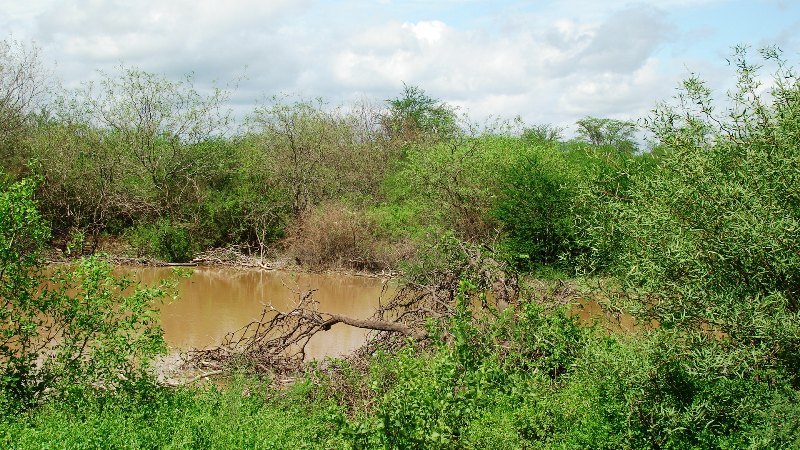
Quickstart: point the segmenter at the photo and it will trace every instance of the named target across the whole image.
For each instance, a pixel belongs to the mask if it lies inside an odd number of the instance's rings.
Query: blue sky
[[[568,126],[586,115],[631,119],[645,116],[657,101],[673,95],[680,80],[693,71],[722,91],[732,83],[732,72],[724,62],[733,45],[779,44],[790,62],[800,61],[800,1],[757,1],[669,0],[642,2],[609,0],[515,1],[441,0],[437,1],[189,0],[104,1],[100,0],[0,0],[0,29],[15,40],[34,41],[41,48],[42,58],[64,85],[71,88],[98,77],[98,69],[113,73],[120,63],[173,77],[192,72],[200,86],[240,80],[230,105],[241,113],[271,95],[286,93],[344,103],[366,96],[379,102],[400,93],[403,82],[420,86],[432,96],[456,105],[475,119],[521,116],[526,122]]]

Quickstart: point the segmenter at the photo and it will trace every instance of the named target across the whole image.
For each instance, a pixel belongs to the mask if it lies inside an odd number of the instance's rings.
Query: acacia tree
[[[375,115],[377,111],[366,105],[358,105],[350,110],[339,107],[331,107],[319,100],[313,101],[300,100],[291,102],[275,97],[271,104],[257,108],[249,119],[251,138],[258,153],[266,178],[271,178],[275,187],[287,193],[292,213],[296,218],[321,201],[346,197],[373,197],[378,194],[380,184],[394,156],[392,148],[385,143]]]
[[[322,198],[327,193],[332,193],[336,176],[326,162],[341,133],[341,125],[336,119],[335,115],[325,110],[321,101],[314,102],[300,101],[292,103],[283,102],[276,97],[271,105],[257,108],[250,118],[250,125],[256,136],[266,168],[277,178],[281,188],[287,192],[293,216],[298,217]]]
[[[615,147],[620,151],[624,153],[630,154],[634,153],[637,148],[634,138],[637,128],[635,122],[604,118],[587,117],[576,122],[578,129],[578,136],[583,140],[595,146],[610,146]]]
[[[386,100],[389,110],[384,119],[384,127],[389,135],[406,143],[410,143],[423,139],[432,139],[436,140],[449,137],[458,131],[457,117],[453,108],[444,102],[435,99],[429,96],[424,90],[417,86],[410,86],[404,83],[403,91],[400,96]]]
[[[43,178],[38,189],[38,197],[43,211],[55,235],[74,239],[79,254],[83,252],[83,244],[97,245],[97,236],[111,221],[126,217],[131,217],[141,210],[148,210],[145,203],[124,190],[125,165],[122,151],[118,148],[102,145],[102,132],[85,124],[57,118],[40,117],[28,140],[33,160],[32,169]]]
[[[521,135],[522,139],[532,143],[543,144],[549,144],[556,143],[562,140],[563,128],[550,124],[536,124],[531,126],[524,128]]]
[[[227,146],[222,138],[227,130],[228,112],[220,108],[228,93],[218,89],[206,94],[195,89],[192,78],[176,81],[138,70],[121,68],[119,76],[104,74],[100,82],[87,84],[80,89],[55,99],[48,115],[41,116],[29,141],[38,172],[45,178],[40,190],[45,213],[53,223],[56,234],[90,237],[94,246],[100,233],[113,225],[119,228],[137,222],[147,222],[163,216],[182,222],[190,209],[186,205],[200,200],[206,193],[204,189],[222,167]]]
[[[191,75],[180,81],[172,81],[161,76],[135,69],[122,68],[119,77],[104,74],[99,84],[87,84],[78,94],[78,106],[84,122],[103,131],[100,145],[110,149],[119,149],[126,164],[123,177],[127,182],[125,187],[151,202],[152,213],[157,215],[164,211],[174,212],[175,208],[188,199],[196,196],[203,177],[214,171],[221,145],[219,138],[226,133],[229,122],[229,112],[221,107],[229,93],[216,87],[207,95],[194,88],[194,81]]]

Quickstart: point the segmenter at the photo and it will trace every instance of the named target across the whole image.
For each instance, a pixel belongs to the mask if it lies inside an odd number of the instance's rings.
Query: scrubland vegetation
[[[578,122],[578,138],[566,140],[558,127],[510,121],[481,126],[412,85],[390,100],[341,106],[290,97],[271,98],[236,125],[225,110],[226,90],[199,91],[190,79],[175,81],[126,67],[76,91],[58,90],[30,47],[6,41],[0,47],[0,152],[3,160],[0,207],[0,444],[11,448],[800,448],[800,83],[792,66],[773,48],[754,54],[738,47],[730,60],[738,84],[720,104],[701,79],[691,78],[639,123],[589,117]],[[172,295],[170,285],[144,289],[112,277],[109,265],[92,255],[109,244],[130,254],[183,263],[205,248],[232,247],[263,258],[290,257],[309,269],[402,270],[403,282],[440,292],[444,308],[422,318],[425,339],[382,339],[354,357],[305,366],[288,389],[240,359],[227,383],[176,387],[158,384],[147,363],[165,347],[156,319],[159,299]],[[579,323],[563,299],[595,298],[611,312],[627,311],[643,325],[625,334]],[[55,247],[78,263],[45,271],[45,256]],[[642,146],[636,138],[637,125],[649,131],[653,142]],[[486,296],[500,282],[512,296]]]

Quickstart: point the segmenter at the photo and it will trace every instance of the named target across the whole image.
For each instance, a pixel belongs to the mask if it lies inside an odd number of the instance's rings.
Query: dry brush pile
[[[302,371],[307,361],[306,347],[313,336],[329,330],[337,323],[370,330],[367,343],[347,358],[352,359],[364,359],[378,349],[397,351],[409,338],[422,347],[430,340],[430,328],[442,324],[455,314],[456,299],[463,279],[468,279],[488,294],[487,299],[475,308],[496,313],[516,303],[519,289],[517,278],[500,262],[492,258],[489,251],[462,243],[454,243],[452,249],[464,256],[456,263],[428,273],[424,279],[406,281],[399,290],[368,319],[363,319],[322,311],[314,298],[314,290],[296,293],[297,297],[292,310],[282,311],[269,304],[264,307],[259,318],[225,336],[221,345],[205,349],[196,349],[188,353],[188,362],[195,367],[217,371],[244,366],[255,372],[285,377]]]

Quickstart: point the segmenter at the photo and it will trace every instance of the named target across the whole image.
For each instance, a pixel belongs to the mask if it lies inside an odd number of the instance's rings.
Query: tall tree
[[[0,156],[6,169],[15,172],[21,171],[27,157],[22,150],[24,138],[32,115],[43,100],[43,96],[50,87],[47,74],[41,64],[37,47],[25,45],[17,41],[7,39],[0,41]]]
[[[635,152],[637,148],[635,140],[635,135],[637,128],[635,122],[605,118],[587,117],[576,122],[578,129],[578,134],[581,139],[595,146],[612,146],[625,153],[631,154]]]
[[[406,141],[413,141],[422,137],[442,138],[452,135],[458,130],[457,119],[454,109],[450,105],[429,96],[424,90],[417,86],[410,86],[405,83],[401,96],[386,100],[390,110],[385,119],[385,126],[389,134]]]
[[[100,145],[119,149],[130,166],[125,169],[139,178],[127,188],[150,200],[155,212],[172,210],[197,193],[199,181],[212,171],[218,160],[222,142],[218,138],[225,135],[229,122],[229,111],[221,107],[228,95],[227,91],[217,88],[206,94],[195,88],[191,75],[180,81],[171,81],[162,76],[135,69],[122,67],[120,76],[105,74],[98,84],[87,84],[79,93],[79,106],[85,122],[104,131]]]

